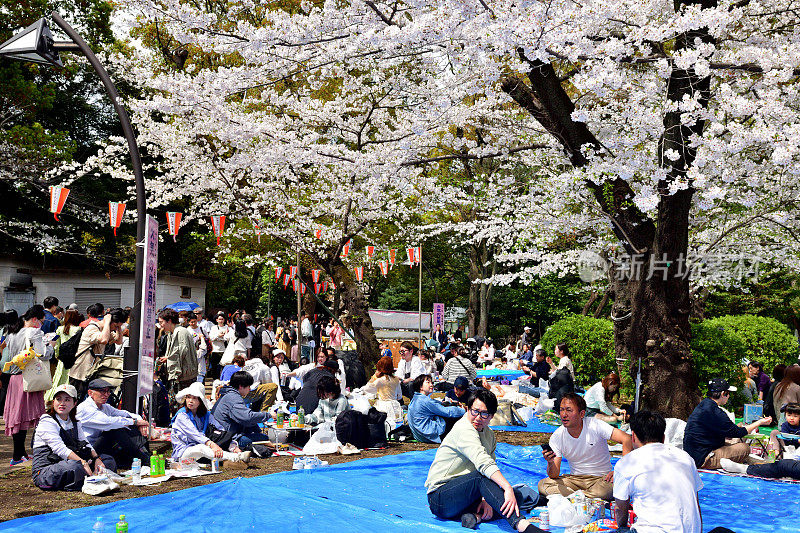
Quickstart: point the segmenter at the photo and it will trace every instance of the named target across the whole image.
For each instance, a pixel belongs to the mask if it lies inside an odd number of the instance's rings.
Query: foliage
[[[548,328],[541,339],[541,344],[548,354],[552,354],[556,345],[560,343],[565,343],[569,346],[570,355],[575,371],[576,379],[581,385],[590,386],[612,371],[619,371],[616,363],[614,346],[613,325],[611,321],[606,319],[600,319],[579,315],[573,315],[557,321]],[[623,370],[624,375],[628,370]]]
[[[741,389],[744,379],[742,368],[743,361],[747,359],[747,349],[741,337],[731,328],[726,326],[730,322],[720,319],[712,319],[691,324],[691,346],[694,368],[701,390],[705,394],[709,380],[716,377],[724,377],[733,385]]]

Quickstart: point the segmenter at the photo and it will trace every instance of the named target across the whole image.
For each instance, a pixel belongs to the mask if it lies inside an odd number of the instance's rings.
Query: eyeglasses
[[[473,417],[479,417],[484,420],[487,420],[491,418],[492,414],[487,411],[481,411],[470,408],[470,412]]]
[[[93,389],[95,392],[101,395],[110,395],[110,390],[108,389]]]
[[[401,353],[407,353],[407,350],[405,349],[400,349],[399,352],[399,353],[403,354]]]

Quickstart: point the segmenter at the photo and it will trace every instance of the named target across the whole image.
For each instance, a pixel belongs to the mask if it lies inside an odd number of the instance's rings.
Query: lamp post
[[[42,18],[7,41],[0,46],[0,56],[63,67],[59,57],[59,52],[78,52],[83,54],[88,60],[101,80],[104,87],[119,118],[129,149],[136,187],[137,241],[135,275],[134,304],[132,310],[129,344],[129,348],[125,353],[123,362],[124,374],[122,391],[123,407],[131,411],[136,411],[137,397],[136,389],[140,338],[142,287],[144,264],[143,250],[140,244],[144,241],[146,218],[146,206],[145,189],[140,154],[133,130],[127,112],[121,105],[118,91],[107,72],[89,46],[71,26],[54,11],[51,18],[69,37],[71,41],[55,42],[48,26],[46,19]]]

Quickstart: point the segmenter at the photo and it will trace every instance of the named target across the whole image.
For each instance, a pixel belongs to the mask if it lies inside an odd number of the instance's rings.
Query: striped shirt
[[[462,376],[466,377],[470,380],[475,380],[477,376],[477,372],[471,361],[465,357],[461,356],[457,356],[452,358],[446,363],[441,376],[450,383],[454,383],[456,378]]]

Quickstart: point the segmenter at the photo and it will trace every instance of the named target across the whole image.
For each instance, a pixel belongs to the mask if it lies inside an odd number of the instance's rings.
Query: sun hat
[[[197,397],[201,399],[205,405],[206,409],[210,410],[212,406],[206,395],[204,386],[199,382],[194,382],[188,387],[181,390],[177,393],[175,398],[179,402],[183,400],[187,394],[189,395]]]

